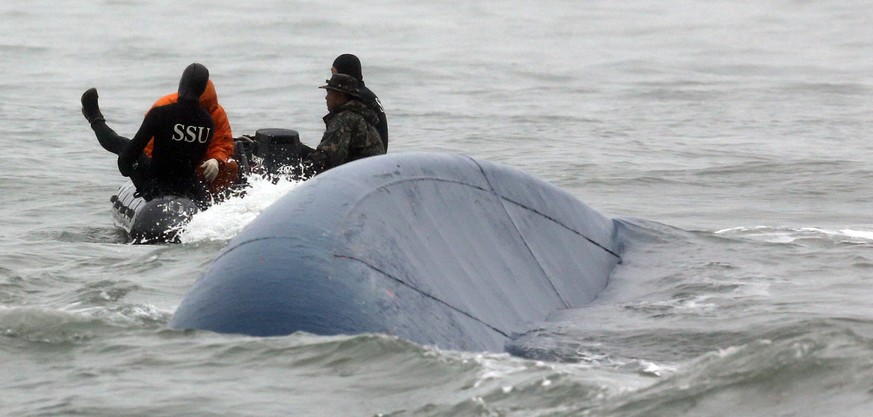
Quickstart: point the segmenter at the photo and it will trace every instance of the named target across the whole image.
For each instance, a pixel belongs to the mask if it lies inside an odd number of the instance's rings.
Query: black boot
[[[91,125],[99,121],[105,121],[105,120],[98,106],[98,94],[96,88],[90,88],[84,92],[81,98],[82,108],[82,112],[84,116]]]

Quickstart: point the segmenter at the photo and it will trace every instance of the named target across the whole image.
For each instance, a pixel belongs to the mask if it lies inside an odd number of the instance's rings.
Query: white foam
[[[838,240],[849,239],[853,241],[873,241],[873,231],[869,230],[842,229],[838,230],[825,229],[816,227],[783,228],[760,226],[753,227],[737,227],[719,230],[714,233],[718,234],[735,235],[771,243],[793,243],[801,239],[825,239]]]
[[[181,243],[188,243],[208,241],[227,241],[233,237],[270,205],[285,194],[299,185],[303,181],[292,181],[281,179],[275,184],[268,180],[255,175],[248,178],[249,185],[244,196],[233,197],[214,205],[207,210],[195,214],[189,223],[184,227],[179,235]]]
[[[864,231],[848,229],[843,229],[839,231],[846,236],[853,238],[868,240],[873,240],[873,231]]]

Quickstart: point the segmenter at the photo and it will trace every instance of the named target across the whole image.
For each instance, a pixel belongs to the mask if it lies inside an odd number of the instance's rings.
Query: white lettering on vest
[[[174,127],[174,134],[172,138],[172,139],[176,141],[180,141],[182,140],[184,135],[183,130],[184,126],[181,124],[176,124]]]
[[[208,139],[211,129],[203,126],[193,126],[195,125],[188,126],[181,124],[176,124],[174,127],[174,135],[172,136],[172,140],[178,141],[206,143]]]

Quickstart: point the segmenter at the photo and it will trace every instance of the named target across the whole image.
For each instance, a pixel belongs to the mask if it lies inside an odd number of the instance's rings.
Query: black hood
[[[193,63],[185,69],[180,80],[178,91],[179,100],[198,101],[200,97],[205,90],[209,77],[209,71],[204,65],[197,63]]]
[[[362,68],[361,63],[358,57],[352,54],[342,54],[335,59],[332,66],[336,69],[338,73],[350,75],[358,81],[358,82],[363,83],[362,74]]]

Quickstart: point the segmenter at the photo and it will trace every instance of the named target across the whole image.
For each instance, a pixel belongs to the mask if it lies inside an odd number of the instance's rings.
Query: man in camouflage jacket
[[[378,115],[360,101],[359,86],[356,79],[348,75],[338,73],[333,75],[326,85],[319,87],[326,89],[326,102],[329,113],[324,118],[326,129],[318,146],[304,157],[311,165],[310,170],[313,175],[354,160],[386,153],[376,125],[378,121]]]

